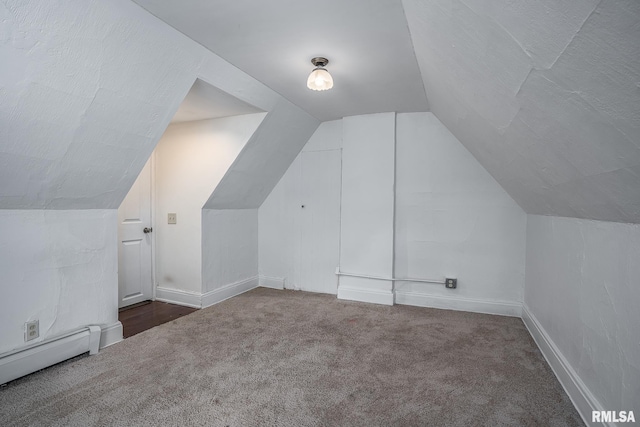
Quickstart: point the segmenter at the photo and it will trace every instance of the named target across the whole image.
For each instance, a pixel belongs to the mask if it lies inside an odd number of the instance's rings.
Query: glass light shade
[[[327,70],[323,68],[315,68],[311,73],[307,81],[307,87],[312,90],[321,91],[331,89],[333,86],[333,80],[331,76]]]

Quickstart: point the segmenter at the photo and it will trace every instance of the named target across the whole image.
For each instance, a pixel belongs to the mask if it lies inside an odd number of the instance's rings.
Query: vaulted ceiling
[[[518,0],[326,0],[320,3],[303,0],[256,1],[186,0],[178,3],[136,0],[144,8],[323,121],[351,115],[385,111],[432,111],[528,213],[640,223],[640,2],[633,0],[538,1]],[[318,55],[328,56],[336,87],[320,94],[306,89],[305,79],[312,67],[308,59]]]
[[[149,0],[134,0],[150,12],[277,92],[321,121],[337,119],[347,116],[388,111],[414,112],[428,110],[428,104],[401,1],[397,0],[326,0],[321,2],[305,0],[258,1],[254,0],[187,0],[178,2]],[[306,80],[313,67],[310,61],[315,56],[326,56],[330,61],[327,67],[334,78],[334,89],[323,92],[314,92],[306,88]]]
[[[313,131],[318,121],[385,111],[432,111],[528,213],[640,223],[640,3],[636,0],[590,0],[562,2],[555,0],[326,0],[320,3],[307,0],[237,1],[208,0],[158,1],[101,0],[46,2],[28,0],[0,3],[0,19],[5,34],[0,43],[0,209],[72,209],[117,207],[194,81],[198,78],[249,105],[270,113],[274,121],[266,121],[263,135],[285,152],[284,159],[294,156],[302,135]],[[328,56],[336,87],[328,92],[312,92],[305,87],[311,56]],[[271,162],[270,183],[287,165]],[[263,187],[251,200],[258,204],[266,191]],[[304,133],[287,123],[304,123]],[[275,114],[278,104],[287,114]]]

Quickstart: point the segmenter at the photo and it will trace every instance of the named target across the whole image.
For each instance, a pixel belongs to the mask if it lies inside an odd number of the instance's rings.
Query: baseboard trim
[[[253,276],[253,277],[240,281],[226,285],[222,287],[206,293],[202,295],[202,308],[208,307],[219,303],[223,301],[258,287],[259,283],[259,276]]]
[[[386,305],[394,305],[394,298],[393,293],[389,291],[371,290],[367,290],[356,288],[352,288],[339,285],[337,293],[337,299],[348,300]]]
[[[93,355],[98,353],[98,345],[101,333],[101,328],[97,326],[89,326],[73,332],[41,341],[7,353],[0,354],[0,384],[3,384],[87,352]]]
[[[102,349],[119,342],[123,340],[123,327],[120,321],[118,321],[113,324],[102,328],[100,338],[99,348]]]
[[[259,275],[259,286],[269,288],[281,290],[285,288],[284,284],[286,279],[279,277],[274,277]]]
[[[184,291],[160,287],[156,287],[156,295],[155,299],[158,301],[164,302],[195,308],[202,308],[202,295],[198,293]]]
[[[605,409],[586,386],[563,355],[525,303],[522,310],[522,319],[541,352],[579,413],[586,425],[598,425],[615,427],[615,424],[607,423],[595,423],[591,422],[591,417],[592,411],[601,411]]]
[[[435,296],[412,292],[404,292],[396,290],[395,300],[396,304],[433,308],[454,310],[515,317],[522,317],[522,304],[518,302],[474,299],[467,298]]]

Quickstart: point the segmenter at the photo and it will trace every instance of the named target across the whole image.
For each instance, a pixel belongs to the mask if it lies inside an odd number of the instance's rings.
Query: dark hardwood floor
[[[118,317],[123,326],[123,337],[127,338],[139,333],[196,311],[198,309],[156,301],[146,301],[131,306],[120,309]]]

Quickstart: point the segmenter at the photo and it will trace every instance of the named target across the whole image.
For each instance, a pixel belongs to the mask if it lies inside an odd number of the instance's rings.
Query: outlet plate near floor
[[[34,320],[25,323],[25,342],[30,341],[39,337],[39,320]]]

